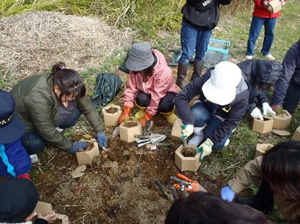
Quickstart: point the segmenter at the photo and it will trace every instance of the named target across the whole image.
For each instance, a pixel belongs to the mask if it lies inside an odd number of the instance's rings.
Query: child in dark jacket
[[[21,177],[25,178],[30,179],[29,175],[28,173],[31,167],[31,162],[30,158],[21,143],[21,137],[25,131],[25,127],[19,119],[14,113],[15,107],[15,102],[11,94],[5,91],[0,90],[0,147],[0,177],[4,178]]]

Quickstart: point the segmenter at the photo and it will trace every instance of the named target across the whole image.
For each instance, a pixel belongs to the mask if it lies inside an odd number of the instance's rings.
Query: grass
[[[167,1],[141,0],[137,1],[129,0],[117,0],[115,1],[107,0],[19,0],[2,0],[0,4],[0,16],[8,16],[31,11],[40,10],[46,10],[62,12],[67,14],[84,15],[92,15],[99,16],[105,19],[109,24],[118,26],[119,28],[130,27],[138,32],[137,41],[148,41],[165,54],[167,58],[171,58],[174,50],[180,46],[180,41],[179,37],[181,22],[181,16],[180,9],[185,1],[183,0],[177,1],[173,0]],[[256,144],[261,143],[267,143],[276,144],[279,142],[288,140],[292,137],[281,137],[274,134],[261,134],[251,131],[251,119],[249,115],[246,115],[238,126],[236,130],[231,137],[229,146],[205,159],[200,172],[214,176],[222,175],[229,179],[245,164],[254,157]],[[238,62],[244,60],[248,36],[252,15],[253,6],[246,1],[236,0],[233,6],[222,8],[223,15],[217,27],[213,32],[213,38],[222,39],[231,41],[231,46],[229,58],[230,61]],[[274,43],[272,47],[272,54],[276,57],[277,61],[282,61],[285,54],[291,45],[299,39],[300,35],[300,17],[298,13],[300,10],[300,4],[295,0],[290,0],[284,7],[283,11],[276,23]],[[81,73],[90,91],[93,91],[96,75],[101,72],[114,72],[124,59],[126,49],[122,49],[115,52],[111,57],[107,58],[102,67],[98,68],[90,68]],[[5,89],[9,89],[19,80],[14,80],[13,76],[0,71],[0,88]],[[288,129],[292,134],[298,126],[300,121],[300,111],[298,109],[293,116],[292,122]],[[263,31],[262,31],[255,48],[256,58],[263,58],[260,54],[260,50],[263,40]],[[273,219],[278,223],[288,223],[275,213]],[[256,191],[258,186],[251,186],[250,189]],[[73,136],[72,129],[67,135]],[[84,121],[81,125],[86,125]]]

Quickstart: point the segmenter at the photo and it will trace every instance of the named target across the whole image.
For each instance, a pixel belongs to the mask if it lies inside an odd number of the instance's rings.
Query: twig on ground
[[[239,160],[239,162],[232,164],[226,168],[220,171],[222,171],[222,172],[232,168],[239,164],[240,162]]]
[[[83,216],[78,219],[72,222],[74,223],[86,217],[88,215],[85,215]]]
[[[52,155],[52,159],[51,157],[49,161],[48,159],[48,162],[46,164],[47,167],[49,163],[56,157],[59,152],[57,152],[53,157]]]

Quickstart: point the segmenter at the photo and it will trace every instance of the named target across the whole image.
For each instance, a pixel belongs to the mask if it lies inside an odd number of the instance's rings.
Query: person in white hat
[[[125,118],[129,118],[132,109],[135,105],[141,110],[135,114],[135,117],[141,121],[143,128],[148,118],[151,121],[157,112],[161,113],[165,117],[169,123],[173,124],[177,117],[174,113],[175,109],[173,100],[178,92],[177,87],[174,80],[172,71],[169,67],[163,54],[157,50],[152,48],[152,46],[147,43],[137,43],[132,45],[126,62],[126,66],[130,71],[127,85],[124,96],[124,110],[119,120],[119,125],[123,122]]]
[[[189,140],[188,144],[198,146],[204,138],[204,142],[200,145],[196,151],[201,153],[201,159],[210,154],[212,150],[220,150],[225,144],[229,144],[229,138],[244,115],[248,102],[250,88],[248,83],[243,78],[240,68],[235,64],[228,62],[221,62],[214,67],[214,69],[208,69],[204,75],[190,83],[175,97],[175,102],[177,113],[184,125],[182,127],[182,139],[186,139],[193,133],[194,133],[193,137]],[[198,99],[190,109],[189,103],[196,95],[200,95]],[[206,125],[208,126],[205,135],[203,131]]]

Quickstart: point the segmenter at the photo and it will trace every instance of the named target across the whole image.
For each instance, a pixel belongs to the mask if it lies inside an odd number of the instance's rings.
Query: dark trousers
[[[273,210],[274,205],[273,192],[269,185],[265,179],[263,179],[257,194],[254,196],[250,198],[246,199],[245,204],[258,210],[263,212],[267,213]]]
[[[29,155],[36,154],[42,152],[45,148],[46,141],[35,131],[29,131],[24,134],[21,139],[23,147],[24,147]],[[80,110],[77,108],[71,117],[61,125],[60,126],[59,128],[65,129],[70,127],[75,126],[81,115],[82,114]]]
[[[169,92],[168,92],[165,97],[163,97],[160,101],[158,108],[158,112],[166,113],[171,112],[174,108],[174,99],[176,95],[175,93]],[[140,91],[136,96],[136,98],[135,99],[137,104],[142,107],[148,107],[150,103],[151,97],[151,95]]]
[[[299,103],[300,99],[300,86],[295,86],[297,85],[290,84],[289,86],[284,100],[283,109],[287,110],[290,114],[293,114],[295,111]]]

